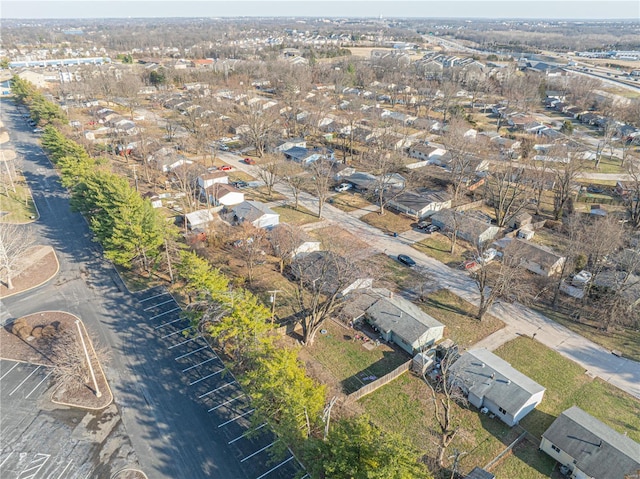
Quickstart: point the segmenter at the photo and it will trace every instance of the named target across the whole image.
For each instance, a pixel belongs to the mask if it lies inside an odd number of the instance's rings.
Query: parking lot
[[[150,325],[158,336],[160,343],[175,360],[175,367],[181,376],[187,392],[200,403],[207,412],[228,446],[230,456],[236,458],[247,478],[256,479],[277,479],[291,478],[300,472],[301,466],[288,449],[285,456],[274,459],[270,453],[278,444],[278,439],[266,423],[252,424],[252,417],[254,411],[249,398],[206,341],[190,323],[187,319],[181,318],[181,308],[170,294],[162,288],[153,288],[135,295],[139,302]]]
[[[92,470],[91,464],[85,457],[90,451],[90,446],[76,445],[70,448],[64,438],[69,439],[70,433],[55,434],[56,430],[60,432],[66,425],[54,425],[50,415],[38,413],[51,383],[51,369],[47,367],[7,360],[0,360],[0,402],[1,418],[0,436],[2,440],[0,455],[0,477],[8,479],[37,479],[44,478],[67,479],[80,479],[91,476]],[[78,461],[79,454],[83,459]]]

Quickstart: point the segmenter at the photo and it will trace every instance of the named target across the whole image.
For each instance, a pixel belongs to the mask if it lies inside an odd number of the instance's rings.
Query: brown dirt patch
[[[8,290],[4,276],[2,282],[0,282],[0,298],[5,298],[25,291],[38,286],[46,282],[52,278],[57,274],[59,267],[58,261],[54,250],[49,246],[35,246],[29,250],[28,254],[25,258],[19,274],[13,277],[13,288]]]
[[[55,332],[63,330],[72,331],[77,335],[78,327],[76,323],[77,317],[68,313],[57,311],[46,311],[19,318],[31,332],[23,339],[12,332],[13,322],[0,330],[0,345],[2,343],[1,358],[43,365],[48,367],[52,367],[52,361],[47,352],[50,339],[47,336],[47,331]],[[102,394],[99,399],[93,392],[93,384],[66,386],[59,386],[54,390],[51,398],[53,402],[86,409],[102,409],[110,404],[113,398],[112,394],[90,338],[82,322],[80,322],[80,328],[91,359],[98,387]]]

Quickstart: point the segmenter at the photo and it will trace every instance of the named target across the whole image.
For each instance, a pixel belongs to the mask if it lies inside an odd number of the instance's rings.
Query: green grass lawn
[[[352,393],[370,381],[362,379],[372,375],[378,377],[383,376],[409,360],[409,356],[384,344],[369,350],[364,347],[362,341],[353,339],[357,330],[346,329],[328,320],[324,327],[328,334],[318,334],[313,345],[308,348],[308,353],[340,382],[345,393]]]
[[[537,479],[549,478],[555,466],[555,461],[545,453],[539,450],[539,443],[527,438],[521,440],[507,456],[492,468],[491,472],[498,478]]]
[[[291,205],[286,205],[284,206],[272,208],[276,213],[280,214],[280,223],[287,223],[298,226],[319,221],[321,220],[313,213],[300,205],[297,210]]]
[[[640,441],[640,401],[611,385],[597,378],[593,379],[587,376],[582,367],[547,347],[529,338],[520,337],[499,347],[495,353],[510,363],[513,367],[547,388],[543,402],[521,421],[521,425],[538,439],[559,414],[570,407],[576,405],[621,433],[627,432],[628,436],[635,441]]]
[[[620,165],[620,160],[616,158],[603,155],[598,168],[595,168],[595,161],[587,170],[599,173],[622,173],[624,169]]]
[[[7,195],[4,191],[0,194],[0,210],[3,214],[0,218],[0,222],[11,223],[24,223],[31,222],[39,216],[35,207],[29,188],[23,184],[15,183],[15,192],[9,190]]]
[[[445,336],[452,339],[462,347],[468,347],[504,327],[504,323],[490,314],[486,314],[482,322],[476,319],[477,308],[448,290],[443,289],[430,294],[427,301],[419,305],[424,311],[445,325]]]
[[[368,258],[378,269],[380,273],[376,278],[386,284],[384,286],[397,291],[404,289],[414,289],[418,283],[425,281],[425,278],[415,270],[406,266],[395,259],[384,254],[377,254]]]
[[[372,204],[361,195],[356,193],[348,192],[344,192],[334,195],[331,199],[331,204],[337,208],[343,211],[347,212],[359,210]]]
[[[463,255],[467,251],[460,240],[457,241],[455,251],[453,255],[450,253],[451,247],[451,241],[445,236],[438,233],[434,233],[421,241],[413,244],[412,247],[421,252],[443,263],[453,267],[458,267],[465,259]]]
[[[385,209],[385,214],[381,215],[379,213],[375,212],[364,215],[361,220],[388,233],[396,232],[400,233],[411,229],[411,225],[416,222],[414,220]]]
[[[584,337],[610,350],[617,350],[622,352],[623,356],[636,361],[640,361],[640,331],[629,329],[614,329],[609,332],[602,331],[595,325],[584,319],[580,322],[576,322],[569,314],[561,311],[555,311],[549,306],[543,303],[536,303],[532,308]]]

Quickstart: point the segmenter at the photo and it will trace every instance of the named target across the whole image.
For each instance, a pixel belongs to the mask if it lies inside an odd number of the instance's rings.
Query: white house
[[[216,206],[232,206],[240,204],[245,201],[244,193],[236,188],[225,183],[215,183],[203,189],[205,195],[209,204]]]
[[[426,145],[422,143],[413,145],[409,149],[409,156],[423,161],[433,161],[438,160],[444,156],[447,151],[443,148],[438,146],[430,145]]]
[[[569,470],[571,479],[613,478],[638,477],[630,475],[640,472],[640,445],[624,435],[619,433],[574,405],[563,412],[542,435],[540,449]]]
[[[432,191],[420,192],[408,191],[402,193],[388,202],[388,206],[417,219],[422,219],[430,216],[442,209],[451,207],[451,197],[447,192]]]
[[[227,173],[220,171],[213,171],[205,174],[201,175],[197,178],[198,186],[200,187],[201,191],[215,184],[228,184],[229,180]]]
[[[480,409],[485,408],[497,416],[509,426],[514,426],[542,401],[545,388],[515,369],[509,363],[484,348],[465,351],[449,368],[449,381],[454,381],[468,397],[469,403]]]
[[[204,209],[202,210],[198,210],[184,215],[185,221],[188,228],[192,230],[198,227],[206,225],[214,220],[214,215],[212,211],[208,209]]]
[[[234,222],[239,223],[249,221],[255,226],[260,228],[271,229],[279,224],[279,215],[264,204],[256,201],[245,201],[233,207]]]

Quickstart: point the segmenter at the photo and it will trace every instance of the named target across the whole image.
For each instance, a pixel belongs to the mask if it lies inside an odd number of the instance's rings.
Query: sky
[[[20,18],[27,19],[50,18],[94,18],[222,17],[258,16],[271,17],[373,17],[471,18],[574,19],[594,20],[601,19],[624,19],[640,21],[640,0],[536,0],[402,0],[398,1],[362,0],[281,0],[277,1],[267,0],[137,0],[127,1],[79,0],[2,0],[0,7],[0,18]]]

